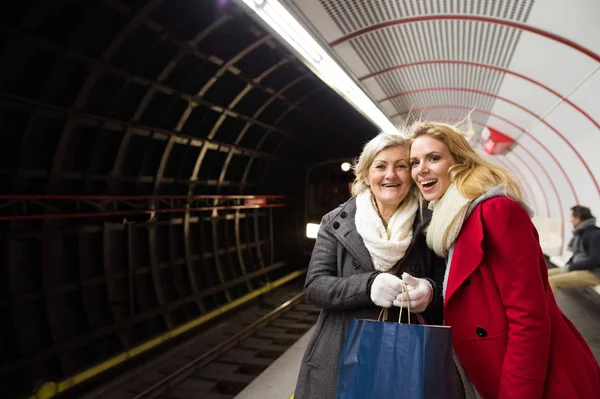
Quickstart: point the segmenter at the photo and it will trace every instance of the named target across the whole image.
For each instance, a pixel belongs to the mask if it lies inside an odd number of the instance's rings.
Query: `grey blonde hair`
[[[377,154],[385,149],[398,146],[406,149],[408,155],[409,150],[409,143],[408,139],[402,136],[400,132],[396,133],[381,132],[375,137],[373,139],[366,143],[359,157],[355,161],[353,167],[355,179],[352,186],[352,195],[357,195],[370,188],[366,183],[368,176],[369,169],[374,161]],[[405,135],[409,135],[407,131]]]

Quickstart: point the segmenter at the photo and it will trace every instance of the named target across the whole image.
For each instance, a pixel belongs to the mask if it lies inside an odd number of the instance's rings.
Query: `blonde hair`
[[[355,175],[355,179],[352,186],[352,195],[357,195],[370,188],[369,187],[366,182],[368,175],[369,169],[374,161],[378,153],[388,148],[397,146],[406,149],[408,155],[409,150],[409,141],[399,133],[392,133],[382,132],[365,144],[359,158],[354,161],[353,169]]]
[[[456,127],[447,124],[434,122],[415,122],[410,129],[410,141],[411,145],[417,137],[428,136],[445,144],[454,158],[456,163],[450,167],[448,171],[451,183],[455,184],[460,194],[469,199],[475,199],[496,186],[503,184],[505,189],[505,194],[510,193],[511,197],[517,200],[522,200],[522,192],[514,177],[505,169],[486,161],[478,155],[465,138],[467,134]]]

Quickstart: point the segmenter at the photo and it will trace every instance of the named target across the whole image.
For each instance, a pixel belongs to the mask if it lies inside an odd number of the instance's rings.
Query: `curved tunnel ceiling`
[[[4,146],[2,178],[15,193],[105,193],[120,194],[165,193],[187,194],[187,182],[204,181],[214,188],[208,191],[225,193],[257,192],[261,172],[281,162],[312,163],[329,157],[354,155],[374,128],[231,1],[172,2],[166,1],[87,1],[66,0],[56,2],[26,1],[3,7],[0,18],[2,107],[8,142]]]
[[[377,132],[375,127],[330,89],[233,0],[27,0],[0,5],[0,123],[4,140],[0,150],[0,185],[10,194],[119,196],[118,205],[130,210],[157,205],[166,195],[178,197],[187,208],[183,216],[167,213],[154,220],[128,221],[97,218],[32,221],[0,217],[8,235],[0,237],[4,264],[0,294],[0,316],[11,325],[0,337],[5,362],[0,368],[0,382],[11,382],[16,393],[30,392],[42,381],[61,380],[181,324],[220,307],[300,266],[287,262],[295,233],[289,220],[299,220],[297,205],[271,213],[268,209],[190,215],[188,195],[300,194],[306,165],[332,158],[356,156],[362,143]],[[486,156],[514,171],[537,215],[561,221],[567,237],[568,208],[578,201],[600,214],[599,184],[600,108],[595,100],[600,88],[599,2],[547,0],[463,1],[454,0],[414,1],[285,0],[287,4],[355,78],[392,121],[400,124],[409,112],[433,119],[459,121],[471,110],[476,127],[490,126],[517,140],[518,145],[505,156]],[[102,213],[113,204],[83,199],[69,204],[31,200],[26,207],[59,216],[80,207]],[[23,214],[25,203],[3,202],[2,213]],[[141,195],[152,199],[127,200]],[[271,221],[277,234],[268,231]]]
[[[452,122],[462,121],[471,110],[475,128],[480,131],[486,126],[497,130],[516,141],[516,145],[507,154],[489,157],[512,171],[521,184],[529,203],[540,217],[562,221],[563,247],[570,233],[568,226],[569,208],[577,203],[589,206],[594,214],[600,214],[600,160],[596,154],[600,145],[600,108],[596,97],[600,87],[600,31],[596,20],[600,12],[600,3],[581,0],[572,2],[528,0],[486,1],[455,0],[429,1],[414,0],[404,1],[285,0],[288,7],[332,52],[394,123],[402,123],[409,116]]]

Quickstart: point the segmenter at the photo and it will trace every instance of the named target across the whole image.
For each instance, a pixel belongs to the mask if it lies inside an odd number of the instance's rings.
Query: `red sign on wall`
[[[486,127],[482,135],[486,138],[483,144],[483,147],[486,152],[493,155],[497,155],[505,153],[515,142],[513,139],[502,133],[492,128]]]

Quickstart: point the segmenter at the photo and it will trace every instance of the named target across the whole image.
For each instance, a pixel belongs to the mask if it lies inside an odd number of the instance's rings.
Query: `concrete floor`
[[[589,344],[596,359],[600,364],[600,297],[595,293],[585,290],[574,289],[566,290],[559,290],[556,295],[556,299],[558,304],[564,313],[573,323]]]
[[[270,366],[256,379],[233,399],[291,399],[294,392],[302,358],[308,342],[314,331],[314,326],[297,342],[280,357]]]

